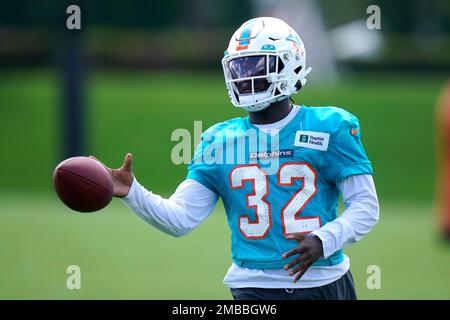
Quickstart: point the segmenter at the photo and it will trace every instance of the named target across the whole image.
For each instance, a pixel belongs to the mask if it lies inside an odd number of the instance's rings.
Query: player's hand
[[[284,270],[289,271],[289,275],[294,276],[295,274],[294,283],[298,281],[314,262],[318,259],[323,255],[323,249],[322,242],[318,236],[314,235],[310,235],[306,236],[297,232],[296,234],[290,234],[286,236],[286,239],[291,240],[296,240],[299,244],[297,247],[283,254],[282,258],[285,259],[289,257],[298,254],[300,255],[284,266]]]
[[[125,197],[128,193],[132,184],[134,178],[132,172],[131,168],[132,160],[132,153],[127,153],[124,160],[123,164],[120,168],[112,169],[106,166],[102,163],[105,168],[107,169],[111,176],[113,181],[113,195],[116,197]],[[89,157],[101,162],[99,160],[92,156]]]

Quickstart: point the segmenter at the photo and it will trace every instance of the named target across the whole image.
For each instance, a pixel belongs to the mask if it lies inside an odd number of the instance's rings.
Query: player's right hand
[[[125,197],[128,193],[132,184],[134,178],[132,172],[131,166],[132,162],[132,153],[127,153],[125,157],[124,161],[121,167],[116,169],[112,169],[108,167],[102,163],[103,166],[107,169],[111,176],[113,183],[113,196],[118,197]],[[89,157],[97,161],[101,162],[93,156]]]

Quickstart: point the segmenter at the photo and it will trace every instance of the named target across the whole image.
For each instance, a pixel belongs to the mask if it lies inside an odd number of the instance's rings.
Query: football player
[[[233,34],[222,61],[227,89],[233,105],[248,111],[248,117],[229,120],[215,125],[204,132],[188,170],[187,176],[170,198],[166,199],[147,190],[134,177],[131,170],[131,154],[127,154],[122,167],[110,171],[114,181],[114,195],[120,197],[140,217],[161,231],[177,237],[185,235],[205,220],[214,209],[219,198],[223,201],[231,233],[232,263],[224,280],[235,299],[356,299],[349,259],[343,252],[343,248],[359,240],[372,229],[379,219],[378,201],[372,175],[372,168],[361,143],[361,133],[358,118],[343,109],[335,107],[313,107],[292,104],[289,98],[303,88],[311,68],[306,67],[305,48],[298,34],[286,23],[276,18],[262,17],[247,21]],[[247,143],[248,149],[228,157],[234,161],[209,161],[215,149],[215,159],[222,160],[233,144],[249,137],[248,132],[253,131],[276,143],[267,148]],[[337,211],[339,193],[343,199],[345,209],[339,217]]]

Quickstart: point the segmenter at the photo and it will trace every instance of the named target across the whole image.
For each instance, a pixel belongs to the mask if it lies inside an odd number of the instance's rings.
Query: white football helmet
[[[248,111],[253,112],[262,110],[268,107],[271,103],[282,100],[298,92],[306,82],[306,76],[310,73],[311,68],[306,69],[306,55],[303,43],[299,36],[290,26],[280,19],[269,17],[261,17],[252,19],[244,23],[233,35],[225,52],[222,61],[226,84],[230,98],[234,106],[243,108]]]

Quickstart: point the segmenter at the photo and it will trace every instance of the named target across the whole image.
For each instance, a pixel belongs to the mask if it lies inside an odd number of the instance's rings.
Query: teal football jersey
[[[224,205],[231,234],[232,259],[239,266],[258,269],[281,269],[290,259],[282,259],[282,254],[298,245],[295,241],[286,239],[286,234],[299,233],[307,234],[336,219],[339,195],[337,183],[348,176],[360,174],[372,174],[372,168],[360,140],[361,134],[358,119],[347,111],[334,107],[312,107],[302,106],[295,117],[275,136],[266,135],[249,121],[248,117],[229,120],[215,125],[204,132],[188,169],[187,178],[195,180],[221,196]],[[339,264],[343,259],[343,252],[339,250],[326,259],[318,259],[313,266],[323,266]]]

